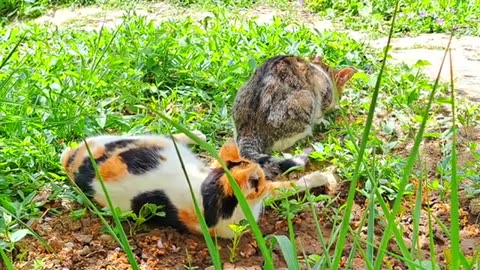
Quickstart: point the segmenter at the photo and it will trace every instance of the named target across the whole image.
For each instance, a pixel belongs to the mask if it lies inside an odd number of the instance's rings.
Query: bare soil
[[[20,242],[15,257],[15,269],[31,269],[37,260],[43,261],[43,269],[131,269],[125,254],[109,234],[104,231],[101,222],[95,215],[88,212],[81,218],[73,218],[70,213],[82,206],[59,200],[46,205],[44,215],[32,224],[32,228],[42,236],[54,250],[56,254],[49,252],[38,240],[30,236]],[[208,251],[202,236],[178,232],[171,228],[162,228],[147,227],[129,237],[130,244],[142,269],[186,269],[186,266],[193,266],[197,269],[208,269],[212,264]],[[431,191],[424,185],[420,187],[418,179],[411,179],[416,189],[423,188],[423,206],[420,217],[417,248],[421,251],[421,261],[430,259],[429,236],[429,218],[432,222],[435,250],[435,261],[445,267],[447,262],[445,258],[450,242],[438,221],[450,228],[450,205],[445,196]],[[219,249],[225,269],[262,269],[263,258],[250,231],[242,237],[238,250],[238,260],[232,264],[228,263],[230,240],[218,240]],[[296,216],[293,221],[299,258],[305,259],[303,255],[320,254],[324,252],[317,234],[314,218],[311,212],[307,211]],[[473,215],[470,210],[470,199],[464,199],[460,210],[461,248],[467,257],[473,256],[480,243],[480,227],[478,215]],[[349,186],[348,182],[343,182],[334,195],[336,199],[329,205],[320,202],[316,207],[316,213],[323,238],[328,242],[335,222],[340,222],[334,219],[335,213],[346,200]],[[272,209],[266,209],[258,223],[264,235],[277,234],[288,235],[288,228],[286,219]],[[412,245],[413,233],[413,206],[415,202],[415,196],[406,196],[403,205],[402,213],[396,220],[403,229],[404,239],[409,249]],[[366,242],[367,232],[366,224],[362,226],[361,218],[367,210],[367,201],[361,195],[357,195],[350,221],[351,226]],[[422,156],[426,157],[425,161],[431,168],[441,160],[440,146],[432,141],[422,146]],[[353,246],[353,238],[348,236],[342,259],[342,269],[365,269],[365,263],[358,251],[355,255],[354,266],[346,266],[347,258]],[[279,248],[275,247],[272,251],[276,269],[288,269]],[[384,262],[384,268],[390,265],[394,269],[407,269],[406,265],[393,256],[387,256]],[[375,243],[379,243],[385,229],[386,220],[379,218],[375,225]],[[401,254],[398,246],[392,238],[387,250],[395,254]],[[326,192],[323,187],[311,191],[317,195]],[[318,164],[310,163],[306,171],[315,170]],[[460,154],[460,164],[464,163],[463,158],[470,158]],[[124,227],[127,233],[130,226],[124,221]],[[293,173],[291,177],[298,177],[299,173]],[[53,214],[52,209],[56,209],[59,213]],[[328,252],[332,254],[335,244]],[[364,242],[359,245],[364,247]],[[341,211],[339,217],[343,216]]]

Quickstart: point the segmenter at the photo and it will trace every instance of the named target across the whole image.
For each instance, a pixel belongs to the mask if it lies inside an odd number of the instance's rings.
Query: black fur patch
[[[229,170],[234,167],[241,165],[245,165],[249,163],[245,161],[237,162],[233,162],[229,161],[227,162],[226,163],[227,169],[229,169]]]
[[[185,225],[179,221],[178,216],[178,210],[172,203],[166,194],[161,190],[155,190],[148,192],[142,193],[134,197],[131,202],[131,208],[134,213],[138,214],[143,205],[148,203],[157,205],[159,206],[164,206],[158,210],[161,212],[165,212],[165,216],[155,216],[151,218],[148,222],[152,224],[163,226],[170,226],[177,229],[186,231],[187,229]]]
[[[261,165],[263,165],[269,162],[272,158],[269,156],[265,155],[261,157],[256,160],[256,162],[260,164]]]
[[[137,140],[133,139],[120,139],[122,140],[118,140],[105,144],[105,152],[112,152],[116,149],[121,148],[123,148],[131,144]]]
[[[77,155],[79,151],[79,150],[78,146],[77,148],[73,150],[73,152],[69,158],[68,158],[66,166],[68,168],[72,163]]]
[[[78,186],[86,195],[90,196],[94,196],[94,191],[91,185],[93,180],[96,176],[95,171],[89,156],[84,158],[84,159],[82,164],[74,174],[74,178],[75,182]],[[94,160],[96,161],[97,167],[109,157],[104,155]]]
[[[298,163],[291,159],[286,159],[279,162],[278,163],[280,170],[282,173],[287,171],[291,168],[299,165]]]
[[[119,154],[119,155],[127,165],[129,172],[133,174],[143,174],[147,172],[156,168],[160,163],[159,159],[161,158],[158,152],[163,148],[159,147],[136,147],[138,148],[133,148],[123,152]]]
[[[258,190],[259,178],[257,177],[250,177],[248,181],[249,181],[251,187],[255,188],[255,191],[258,192]]]
[[[213,169],[206,179],[202,184],[201,189],[204,211],[204,216],[208,227],[212,227],[216,225],[219,221],[220,217],[226,219],[231,217],[238,203],[237,199],[234,195],[228,196],[223,192],[223,188],[219,180],[224,174],[223,168],[216,168],[218,169]]]

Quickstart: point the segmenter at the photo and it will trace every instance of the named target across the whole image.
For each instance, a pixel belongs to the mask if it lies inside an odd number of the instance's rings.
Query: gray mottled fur
[[[321,121],[325,112],[336,106],[336,95],[340,94],[344,84],[350,79],[354,72],[351,68],[336,70],[324,64],[321,58],[317,57],[311,61],[304,60],[300,57],[280,55],[269,59],[264,62],[238,92],[233,105],[233,119],[235,127],[235,139],[240,149],[241,156],[256,161],[264,168],[267,178],[272,179],[294,166],[304,166],[308,160],[308,152],[290,159],[283,159],[271,157],[271,152],[275,150],[280,151],[287,149],[301,139],[311,135],[313,126]]]

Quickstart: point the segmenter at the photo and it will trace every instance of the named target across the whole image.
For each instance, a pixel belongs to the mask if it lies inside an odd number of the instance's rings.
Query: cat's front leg
[[[281,188],[292,188],[292,186],[296,186],[300,192],[312,188],[316,187],[327,186],[329,193],[333,193],[337,188],[338,182],[334,173],[334,168],[330,167],[323,171],[316,171],[312,173],[303,176],[299,179],[295,181],[267,181],[267,186],[270,191],[270,194],[274,196],[279,194]]]
[[[316,187],[326,186],[331,192],[336,190],[338,182],[334,173],[334,168],[330,167],[323,171],[316,171],[312,173],[306,175],[297,180],[295,184],[303,190],[304,190]]]

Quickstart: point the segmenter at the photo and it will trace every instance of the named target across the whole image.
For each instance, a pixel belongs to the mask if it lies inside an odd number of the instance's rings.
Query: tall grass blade
[[[297,249],[295,237],[295,233],[293,228],[292,219],[293,215],[290,211],[290,205],[287,198],[285,198],[287,207],[287,222],[289,234],[289,238],[291,245],[291,251],[292,253],[290,257],[291,261],[287,262],[289,270],[290,269],[300,269],[297,256]]]
[[[29,231],[45,248],[50,252],[56,255],[56,254],[55,250],[51,247],[45,239],[37,233],[29,226],[19,218],[13,213],[12,213],[7,209],[1,206],[0,207],[0,211],[3,212],[7,213],[12,216],[15,220]]]
[[[109,194],[102,177],[98,169],[98,167],[89,147],[86,140],[84,138],[84,143],[86,147],[89,157],[91,163],[95,171],[97,178],[101,185],[107,201],[109,208],[111,212],[117,229],[118,237],[120,241],[122,248],[126,254],[128,260],[131,265],[132,269],[137,270],[141,269],[136,261],[135,256],[129,244],[127,236],[123,228],[117,211],[112,202]]]
[[[325,239],[318,220],[317,212],[315,208],[315,204],[313,201],[309,200],[309,203],[314,223],[317,235],[318,235],[320,243],[324,252],[322,255],[322,259],[313,267],[316,269],[318,263],[318,267],[320,267],[320,262],[321,264],[323,260],[326,268],[329,268],[331,264],[331,259],[328,253],[330,249],[330,245],[327,246]],[[305,190],[307,195],[310,199],[310,194],[309,190]]]
[[[15,45],[6,57],[3,59],[1,64],[0,65],[0,69],[2,69],[18,48],[23,41],[25,37],[23,35],[18,42]]]
[[[278,243],[282,252],[284,258],[287,264],[289,270],[299,270],[300,268],[299,266],[295,248],[290,239],[288,238],[284,235],[270,235],[265,238],[270,239],[274,239],[273,245],[277,243]]]
[[[382,77],[385,67],[391,40],[393,33],[395,18],[399,4],[399,0],[396,0],[392,21],[382,63],[377,79],[373,93],[365,127],[362,136],[362,138],[354,171],[353,177],[351,181],[343,220],[342,220],[340,233],[338,239],[337,245],[334,252],[335,256],[332,266],[332,269],[339,269],[341,256],[342,256],[345,244],[347,231],[349,226],[349,221],[353,206],[357,183],[359,178],[360,168],[363,160],[369,134],[371,129],[378,96]]]
[[[69,176],[68,178],[69,180],[72,184],[74,188],[77,193],[87,205],[88,208],[96,214],[108,232],[120,246],[122,246],[122,242],[118,236],[117,235],[115,231],[107,221],[104,217],[102,213],[94,204],[83,192]]]
[[[460,222],[459,217],[459,202],[458,187],[457,164],[457,134],[458,128],[456,122],[456,117],[455,94],[453,75],[453,67],[452,60],[451,49],[448,50],[449,55],[450,65],[450,85],[451,99],[452,121],[452,141],[451,164],[451,179],[450,188],[451,192],[450,205],[451,203],[450,212],[451,221],[450,224],[450,232],[451,252],[454,254],[459,254],[462,252],[460,248],[460,231],[459,226]],[[459,269],[460,262],[458,256],[452,256],[452,269]],[[463,265],[464,267],[468,267],[468,265]]]
[[[423,188],[424,184],[427,180],[423,181],[423,176],[419,178],[419,179],[417,191],[415,195],[416,196],[414,209],[413,214],[413,224],[412,243],[410,252],[412,257],[417,258],[416,254],[417,250],[419,230],[419,226],[421,215],[422,204]],[[426,178],[426,173],[425,175],[424,173],[425,177]]]
[[[385,215],[388,221],[388,224],[383,235],[377,256],[377,260],[375,265],[375,269],[380,269],[388,242],[390,238],[393,229],[396,225],[395,219],[400,210],[401,203],[409,178],[410,174],[413,169],[419,150],[420,143],[423,139],[423,136],[429,116],[430,109],[438,86],[440,76],[451,42],[453,35],[451,35],[444,54],[437,77],[435,81],[426,106],[422,116],[422,120],[416,137],[414,141],[414,145],[408,158],[398,189],[397,195],[391,212],[385,212]]]
[[[378,182],[375,176],[375,155],[372,156],[373,177],[369,179],[373,183],[372,188],[370,191],[368,205],[368,215],[367,232],[366,255],[366,261],[372,265],[374,261],[374,246],[373,248],[375,232],[374,230],[375,220],[375,191],[377,190]],[[375,150],[372,151],[375,153]]]
[[[432,215],[432,216],[435,221],[439,226],[444,234],[447,235],[448,239],[451,239],[450,232],[450,231],[440,218],[435,215]],[[460,252],[454,255],[457,256],[460,262],[463,266],[468,266],[468,262],[463,252]],[[450,248],[445,248],[444,251],[452,252]]]
[[[0,255],[2,258],[3,263],[7,270],[13,270],[15,269],[11,260],[7,255],[3,249],[0,249]]]
[[[430,259],[431,265],[436,265],[436,264],[435,257],[436,259],[435,252],[435,244],[433,226],[432,221],[432,217],[431,210],[429,205],[427,205],[428,217],[428,219],[429,245]]]
[[[252,231],[264,259],[264,269],[274,269],[274,265],[268,248],[266,244],[265,240],[245,198],[243,194],[238,185],[230,173],[224,161],[218,156],[217,152],[214,147],[198,138],[190,131],[182,125],[172,120],[164,114],[152,109],[152,111],[165,121],[186,135],[199,145],[199,146],[205,150],[214,158],[220,163],[225,172],[236,197],[241,208],[246,217],[247,221],[250,225]]]
[[[191,197],[193,201],[196,214],[199,220],[201,229],[214,265],[215,269],[222,269],[222,265],[220,256],[219,251],[217,247],[214,243],[210,234],[209,229],[204,218],[202,211],[199,206],[197,199],[194,192],[187,172],[182,158],[178,149],[177,144],[172,135],[171,138],[174,145],[177,155],[181,164],[182,169],[185,176],[188,184]]]
[[[353,268],[354,259],[356,255],[357,249],[362,247],[359,244],[360,240],[363,240],[359,237],[353,237],[353,241],[352,248],[347,259],[347,261],[346,268],[349,269]],[[367,212],[364,212],[360,221],[358,231],[353,233],[352,235],[360,235],[363,227],[364,226],[367,219],[368,214],[365,213]],[[368,261],[365,256],[364,258],[367,263]],[[372,245],[373,247],[373,242]]]

